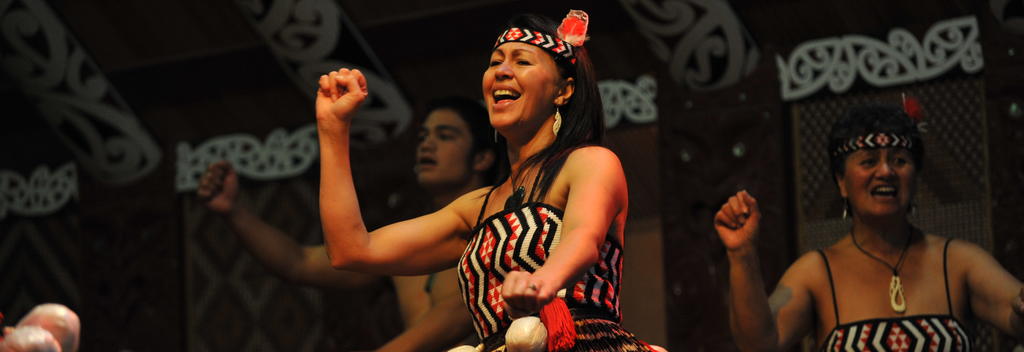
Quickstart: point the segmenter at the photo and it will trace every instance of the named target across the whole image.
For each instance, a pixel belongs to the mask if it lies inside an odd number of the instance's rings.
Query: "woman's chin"
[[[901,218],[905,218],[907,214],[906,212],[897,207],[882,207],[877,209],[873,209],[866,211],[862,214],[865,218],[869,219],[882,220],[888,220]]]
[[[502,137],[506,137],[508,133],[512,132],[517,122],[512,119],[497,119],[491,118],[491,125]]]

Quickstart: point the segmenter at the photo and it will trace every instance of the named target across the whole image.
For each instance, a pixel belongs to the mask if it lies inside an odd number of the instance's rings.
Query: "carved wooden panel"
[[[726,351],[735,350],[728,324],[728,265],[725,250],[713,228],[712,217],[728,197],[745,188],[757,198],[763,215],[762,231],[759,247],[766,284],[772,288],[793,257],[793,241],[789,211],[791,195],[788,179],[787,134],[786,122],[780,111],[781,104],[773,78],[775,72],[763,61],[760,69],[734,87],[709,93],[699,94],[666,87],[659,99],[659,108],[665,112],[659,122],[662,210],[668,318],[669,349]]]
[[[0,222],[0,278],[0,313],[4,314],[4,326],[13,326],[36,305],[50,302],[63,304],[76,311],[82,303],[78,283],[81,266],[81,232],[78,226],[77,207],[70,206],[54,214],[43,217],[31,217],[9,216]]]
[[[176,219],[168,214],[175,214],[173,194],[154,191],[172,186],[171,177],[148,177],[131,186],[112,188],[83,176],[80,188],[80,219],[83,236],[81,281],[82,308],[79,313],[82,319],[82,351],[124,350],[179,351],[184,349],[184,336],[181,326],[183,319],[181,267],[181,240]],[[158,168],[153,175],[169,175],[168,171]]]
[[[975,9],[978,15],[986,66],[984,74],[985,112],[987,127],[988,178],[990,183],[992,240],[994,256],[1009,272],[1019,279],[1024,279],[1024,216],[1024,159],[1024,95],[1024,82],[1018,78],[1024,77],[1024,36],[1000,23],[1010,18],[1019,23],[1024,14],[1020,7],[1009,6],[1004,9],[1014,13],[1004,13],[998,18],[991,12],[999,1],[992,1],[993,8],[987,6],[990,2],[976,2]],[[996,340],[995,351],[1011,351],[1024,345],[1024,341],[1016,341],[1011,337],[1003,335]]]
[[[258,351],[340,351],[374,349],[403,329],[389,281],[383,278],[374,285],[357,291],[336,292],[322,291],[293,284],[273,275],[245,249],[236,236],[228,230],[223,220],[205,209],[192,195],[186,195],[182,203],[185,242],[185,281],[188,347],[189,351],[218,351],[235,350]],[[318,213],[316,183],[307,177],[248,185],[243,190],[240,200],[249,206],[267,222],[304,244],[320,244],[323,240]]]

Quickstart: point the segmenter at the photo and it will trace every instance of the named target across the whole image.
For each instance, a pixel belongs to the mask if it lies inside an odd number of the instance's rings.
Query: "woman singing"
[[[558,28],[554,22],[535,16],[515,17],[491,49],[490,61],[482,76],[482,89],[491,124],[506,141],[511,175],[495,187],[486,187],[468,193],[433,213],[368,232],[363,223],[353,185],[349,161],[349,133],[352,115],[370,92],[360,71],[343,69],[321,77],[316,107],[321,153],[321,215],[329,257],[336,268],[386,274],[421,274],[457,266],[463,298],[474,318],[475,326],[488,351],[504,348],[503,335],[513,318],[536,313],[563,289],[578,333],[573,350],[648,350],[647,346],[619,327],[618,295],[622,260],[623,229],[627,213],[628,196],[622,167],[615,154],[599,145],[603,134],[602,106],[591,63],[583,46],[587,17],[582,11],[573,11]]]

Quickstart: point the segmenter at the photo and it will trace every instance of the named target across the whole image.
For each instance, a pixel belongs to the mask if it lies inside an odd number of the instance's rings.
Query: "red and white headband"
[[[533,45],[546,50],[558,57],[564,58],[574,65],[576,60],[574,52],[576,47],[581,47],[587,38],[586,34],[589,21],[589,16],[582,10],[571,10],[558,28],[558,35],[556,36],[534,29],[515,27],[508,28],[500,35],[495,43],[494,48],[509,42],[519,42]]]
[[[836,147],[832,152],[832,156],[838,156],[848,154],[861,149],[894,148],[902,148],[910,150],[914,146],[913,141],[910,137],[889,133],[878,132],[852,138],[846,142]]]

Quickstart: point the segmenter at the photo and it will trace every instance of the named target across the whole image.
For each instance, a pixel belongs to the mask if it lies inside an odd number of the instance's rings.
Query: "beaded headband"
[[[914,145],[913,141],[908,135],[899,135],[891,133],[877,132],[851,138],[831,151],[832,156],[838,156],[848,154],[861,149],[894,148],[898,148],[913,149]],[[903,111],[919,129],[921,128],[923,116],[923,110],[919,101],[914,97],[903,94],[901,96]]]
[[[581,47],[586,39],[586,33],[590,16],[580,10],[571,10],[558,28],[558,32],[556,36],[534,29],[515,27],[508,28],[499,36],[494,45],[494,49],[503,44],[509,42],[516,42],[534,45],[551,53],[557,58],[564,58],[574,65],[576,61],[574,52],[576,47]]]
[[[506,30],[497,40],[494,47],[496,48],[502,44],[509,42],[517,42],[529,44],[539,47],[553,53],[556,57],[560,57],[568,60],[573,63],[575,62],[572,45],[569,44],[558,38],[540,31],[523,28],[513,27]]]
[[[861,149],[894,148],[899,148],[912,149],[913,145],[913,141],[910,137],[895,134],[878,132],[852,138],[845,143],[841,144],[832,151],[832,156],[838,156],[848,154]]]

